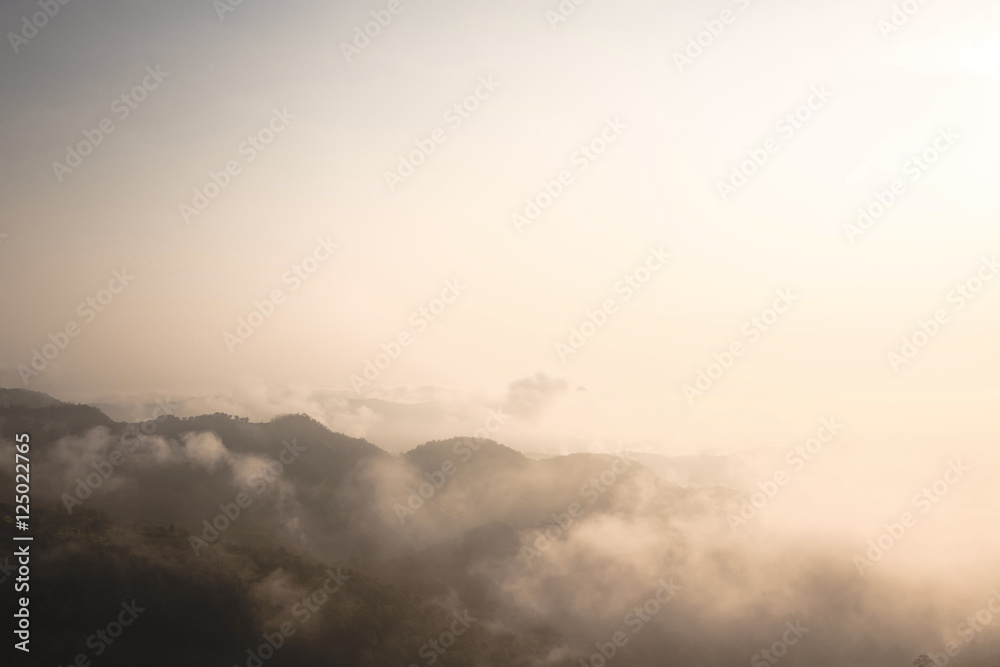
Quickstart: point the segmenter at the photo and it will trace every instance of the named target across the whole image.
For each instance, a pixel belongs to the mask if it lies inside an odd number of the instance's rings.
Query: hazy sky
[[[982,258],[1000,258],[996,176],[1000,16],[993,2],[926,2],[914,15],[895,14],[892,2],[796,3],[778,0],[661,3],[591,0],[557,22],[558,1],[349,3],[245,1],[220,16],[220,2],[69,2],[35,32],[24,24],[40,7],[18,0],[0,7],[0,119],[0,282],[0,385],[19,388],[35,354],[72,321],[78,334],[26,385],[64,399],[127,403],[199,397],[203,405],[266,419],[268,412],[307,411],[336,428],[393,448],[473,431],[497,405],[515,412],[493,437],[526,448],[582,447],[595,435],[662,452],[729,450],[799,441],[812,434],[822,417],[837,416],[857,444],[980,446],[996,429],[1000,281],[989,281],[971,299],[954,290],[994,271]],[[701,396],[686,400],[684,389],[736,340],[745,351]],[[351,379],[402,333],[411,342],[367,387],[352,387]],[[556,348],[610,298],[608,322],[570,356]],[[889,356],[940,310],[935,336],[896,372]],[[247,340],[235,345],[238,323],[277,289],[285,299]],[[412,174],[390,186],[386,178],[419,144],[435,149]],[[746,324],[774,303],[780,289],[796,298],[767,330]],[[845,231],[877,194],[890,206],[866,231]],[[343,45],[377,17],[392,20],[347,60]],[[560,194],[528,225],[512,221],[547,188]],[[87,305],[123,269],[129,284],[99,311]],[[88,134],[101,142],[70,171],[57,166]],[[756,155],[746,182],[724,196],[717,185]],[[190,212],[212,177],[228,184],[196,216]],[[422,318],[452,280],[443,314]],[[649,280],[636,291],[620,280],[637,270]],[[292,267],[315,268],[303,281]]]

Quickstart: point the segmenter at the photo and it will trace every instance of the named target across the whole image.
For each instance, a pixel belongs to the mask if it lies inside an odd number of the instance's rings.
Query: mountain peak
[[[63,402],[41,392],[31,390],[15,388],[0,388],[0,407],[44,408],[65,405]]]

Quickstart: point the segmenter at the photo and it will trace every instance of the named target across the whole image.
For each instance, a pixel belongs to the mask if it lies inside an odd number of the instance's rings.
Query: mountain
[[[134,599],[149,612],[136,621],[136,630],[108,649],[102,664],[135,664],[145,643],[168,646],[146,664],[247,664],[248,652],[283,613],[294,620],[296,595],[307,593],[338,567],[351,578],[317,616],[323,620],[309,631],[290,639],[273,664],[422,664],[435,655],[438,665],[529,664],[549,657],[551,665],[571,663],[550,658],[559,634],[549,624],[513,623],[495,584],[505,565],[519,558],[523,531],[545,526],[574,503],[607,508],[606,489],[583,494],[595,478],[618,483],[636,473],[635,463],[619,463],[623,479],[608,480],[614,459],[586,454],[536,462],[495,441],[458,438],[426,443],[395,457],[364,440],[329,431],[307,415],[285,415],[261,424],[223,413],[182,418],[166,415],[140,425],[116,422],[94,407],[64,403],[43,394],[14,389],[0,391],[0,437],[4,448],[3,482],[12,484],[11,450],[14,434],[27,432],[31,438],[33,549],[46,566],[34,598],[39,626],[61,628],[36,654],[55,664],[88,649],[85,641],[104,618],[114,618],[115,608]],[[461,644],[441,655],[424,645],[463,611],[476,618],[492,616],[493,622],[471,626]],[[13,533],[13,507],[0,505],[4,529]],[[505,631],[494,623],[508,616],[504,622],[519,629]]]
[[[5,408],[21,407],[24,408],[39,408],[67,405],[43,393],[24,389],[10,389],[0,388],[0,407]]]
[[[850,558],[857,545],[829,546],[791,538],[771,508],[783,499],[748,505],[746,489],[763,489],[758,473],[767,457],[668,457],[635,453],[528,457],[494,440],[458,438],[428,442],[395,456],[364,440],[335,433],[305,415],[283,415],[263,424],[221,413],[184,418],[166,415],[138,425],[115,421],[94,407],[65,403],[35,392],[0,390],[0,483],[14,487],[14,435],[30,435],[31,622],[37,630],[30,664],[73,664],[79,654],[100,665],[306,665],[544,667],[616,664],[643,667],[692,664],[720,667],[746,663],[800,618],[812,630],[781,665],[908,664],[921,652],[934,652],[939,618],[930,612],[931,597],[904,607],[890,603],[908,590],[900,584],[859,576]],[[985,631],[963,655],[975,666],[1000,653],[1000,637]],[[8,539],[16,530],[12,493],[0,505],[0,526]],[[123,614],[136,614],[126,631],[106,641],[98,635]],[[0,587],[13,586],[13,559],[0,560]]]

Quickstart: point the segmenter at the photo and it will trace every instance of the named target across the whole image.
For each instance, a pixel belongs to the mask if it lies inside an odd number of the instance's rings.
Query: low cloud
[[[555,398],[569,390],[566,380],[551,378],[544,374],[540,373],[532,377],[519,379],[509,384],[504,410],[512,415],[528,418],[535,418],[550,405]]]

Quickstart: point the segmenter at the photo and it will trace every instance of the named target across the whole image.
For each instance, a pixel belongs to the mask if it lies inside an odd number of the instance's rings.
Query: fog
[[[827,666],[996,667],[1000,649],[997,420],[1000,247],[996,182],[1000,10],[990,2],[723,0],[340,2],[11,0],[0,7],[6,50],[0,64],[0,487],[16,490],[30,455],[30,493],[0,498],[3,534],[33,531],[30,592],[0,553],[0,585],[30,594],[35,664],[424,667]]]
[[[974,664],[1000,652],[1000,641],[989,605],[998,606],[996,564],[1000,549],[997,525],[996,454],[946,455],[927,451],[881,459],[851,443],[850,427],[831,418],[798,443],[705,461],[694,484],[691,457],[670,457],[624,451],[530,459],[496,441],[472,436],[428,443],[394,456],[365,442],[330,432],[307,416],[285,417],[264,424],[221,416],[154,420],[133,437],[123,423],[93,426],[59,410],[36,426],[51,432],[70,429],[39,454],[35,502],[64,517],[98,509],[121,526],[114,538],[138,557],[173,568],[219,568],[246,574],[246,610],[259,633],[275,628],[313,588],[288,561],[250,565],[246,549],[274,543],[311,562],[348,565],[353,573],[417,595],[419,608],[471,613],[486,645],[513,634],[527,643],[519,647],[524,664],[601,664],[600,646],[627,665],[760,663],[765,648],[788,665],[910,664],[922,654],[943,654],[950,645],[957,664]],[[135,523],[179,529],[176,548],[155,550],[124,528]],[[320,614],[365,614],[366,603],[344,597]],[[102,480],[102,471],[117,449],[125,458]],[[300,633],[298,643],[323,643],[314,630]],[[12,461],[13,442],[3,441],[3,461]]]

